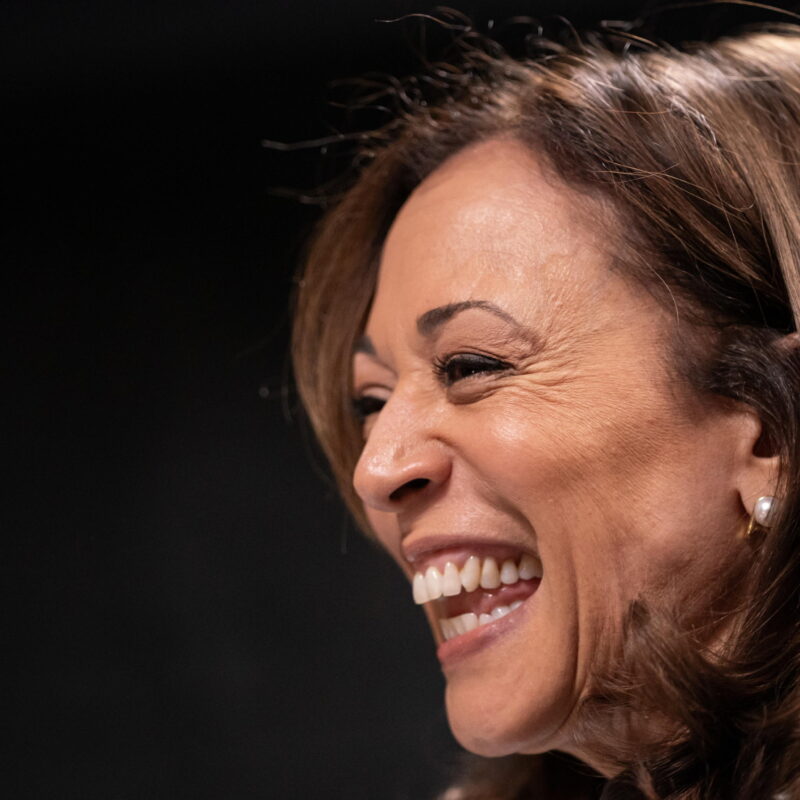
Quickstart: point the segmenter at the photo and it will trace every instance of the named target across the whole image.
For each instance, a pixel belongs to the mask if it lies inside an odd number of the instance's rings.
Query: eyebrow
[[[518,329],[518,333],[533,341],[537,338],[528,327],[518,322],[514,317],[492,302],[483,300],[467,300],[436,307],[420,315],[417,319],[416,325],[419,333],[426,338],[431,338],[438,330],[444,324],[460,313],[470,309],[480,309],[491,313]],[[354,353],[362,353],[372,356],[378,356],[373,343],[368,335],[362,335],[355,344]]]
[[[523,326],[508,313],[490,301],[478,300],[467,300],[437,307],[425,312],[418,317],[416,325],[419,333],[426,338],[432,337],[442,325],[463,311],[477,308],[491,313],[519,329],[524,330]]]

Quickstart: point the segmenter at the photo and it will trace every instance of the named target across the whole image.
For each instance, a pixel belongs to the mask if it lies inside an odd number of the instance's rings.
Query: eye
[[[510,368],[509,364],[492,357],[474,353],[459,353],[435,360],[434,369],[439,379],[446,387],[464,379],[483,373],[501,372]]]
[[[370,395],[364,395],[352,399],[353,413],[360,422],[364,422],[369,416],[380,411],[385,404],[385,399]]]

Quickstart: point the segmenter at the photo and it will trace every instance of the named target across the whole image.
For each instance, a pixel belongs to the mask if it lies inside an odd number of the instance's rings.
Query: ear
[[[743,508],[748,516],[752,516],[756,502],[761,496],[772,496],[776,494],[780,463],[778,455],[771,453],[765,443],[763,425],[756,411],[748,406],[742,411],[738,460],[738,468],[736,477],[737,489]]]
[[[748,516],[752,516],[756,502],[761,496],[775,496],[777,492],[777,484],[780,466],[779,458],[764,431],[764,426],[753,406],[742,405],[741,434],[737,487],[742,504]],[[786,358],[790,358],[800,352],[800,333],[796,332],[779,338],[772,346]]]

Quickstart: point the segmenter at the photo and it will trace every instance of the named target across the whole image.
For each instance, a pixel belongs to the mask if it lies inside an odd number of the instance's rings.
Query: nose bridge
[[[380,412],[371,429],[356,467],[353,480],[355,489],[366,505],[379,510],[398,511],[407,498],[442,484],[448,477],[450,470],[450,458],[436,432],[432,410],[411,392],[398,386]]]

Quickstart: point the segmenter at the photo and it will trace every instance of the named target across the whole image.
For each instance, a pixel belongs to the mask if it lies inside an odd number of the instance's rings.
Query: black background
[[[310,192],[334,175],[342,164],[312,148],[289,153],[262,148],[261,139],[291,142],[332,134],[340,118],[329,106],[332,81],[378,70],[403,75],[414,68],[419,24],[376,22],[431,7],[417,2],[276,2],[272,0],[32,0],[0,3],[2,183],[10,209],[4,212],[3,256],[9,375],[3,397],[7,462],[3,573],[11,590],[4,611],[9,624],[4,720],[11,737],[2,768],[8,797],[125,800],[132,798],[424,798],[441,785],[456,755],[441,708],[442,683],[429,635],[397,570],[352,529],[302,432],[287,365],[288,299],[302,245],[320,211],[280,192]],[[627,2],[453,2],[482,28],[517,14],[564,15],[579,28],[603,19],[626,19],[656,6]],[[654,17],[650,32],[672,39],[718,34],[743,20],[776,18],[765,11],[711,7],[699,11],[673,10]]]

